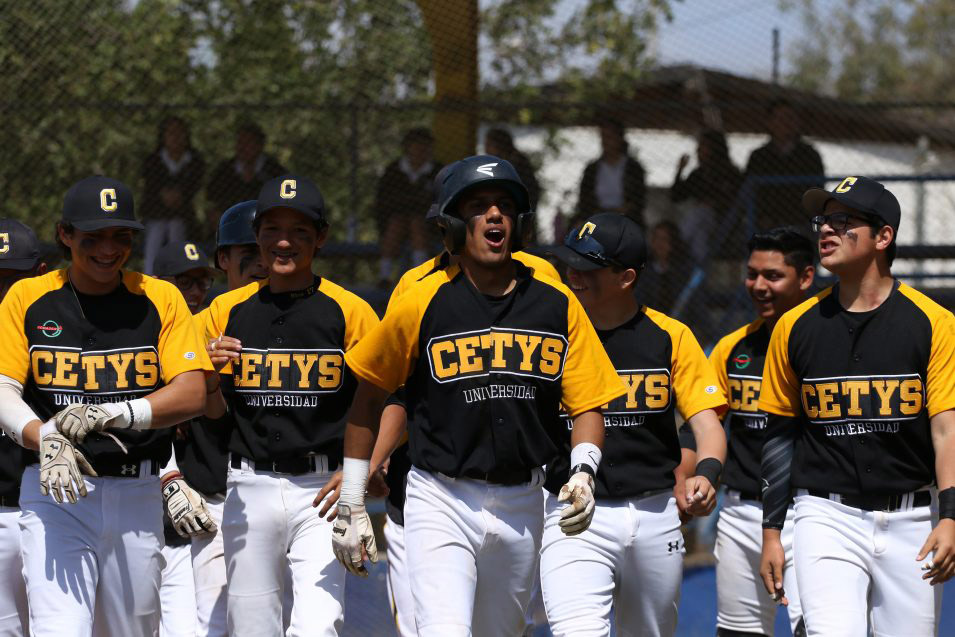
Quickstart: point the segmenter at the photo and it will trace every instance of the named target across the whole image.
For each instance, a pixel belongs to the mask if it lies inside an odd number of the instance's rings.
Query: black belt
[[[0,495],[0,506],[6,507],[19,508],[19,495]]]
[[[312,455],[296,458],[292,458],[275,461],[258,461],[247,459],[248,464],[256,471],[266,471],[270,472],[297,475],[316,472],[320,468],[316,460],[316,456]],[[242,469],[242,456],[232,453],[230,463],[233,469]],[[338,469],[338,460],[328,456],[328,471],[332,472]]]
[[[159,462],[155,460],[144,460],[139,462],[117,463],[107,463],[99,462],[93,467],[99,477],[112,477],[139,478],[141,473],[141,462],[145,462],[149,463],[149,476],[157,476],[159,472]]]
[[[738,495],[740,500],[745,500],[762,501],[762,494],[757,492],[750,492],[737,489],[731,487],[727,487],[727,490],[736,492]]]
[[[493,484],[504,486],[513,486],[530,482],[532,477],[532,473],[530,469],[503,469],[503,468],[484,473],[477,470],[468,470],[462,473],[461,477],[469,479],[481,480]]]
[[[906,496],[911,495],[906,493],[894,495],[882,494],[867,494],[861,495],[839,494],[839,502],[843,505],[868,511],[875,511],[892,512],[902,510]],[[929,506],[932,501],[931,491],[926,490],[916,491],[908,504],[911,508]],[[819,490],[807,489],[809,495],[826,499],[830,499],[831,493]]]

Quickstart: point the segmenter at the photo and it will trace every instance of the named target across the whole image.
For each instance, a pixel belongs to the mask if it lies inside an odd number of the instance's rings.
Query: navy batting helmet
[[[441,229],[445,246],[451,254],[457,254],[464,246],[466,239],[466,223],[456,216],[458,203],[465,194],[475,187],[493,185],[499,186],[509,192],[516,204],[517,217],[511,241],[511,250],[519,250],[522,246],[525,233],[530,230],[534,212],[530,208],[530,201],[527,189],[511,163],[498,157],[490,155],[476,155],[455,162],[438,173],[442,177],[436,203],[429,211],[428,218],[433,219]]]
[[[220,218],[216,234],[216,249],[234,245],[245,245],[257,243],[255,233],[253,229],[252,222],[256,209],[257,201],[251,200],[235,204],[226,210]]]

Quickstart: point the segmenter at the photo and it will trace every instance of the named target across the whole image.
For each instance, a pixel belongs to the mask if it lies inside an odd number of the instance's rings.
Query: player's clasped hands
[[[98,405],[74,403],[69,405],[54,416],[56,428],[61,434],[73,443],[82,443],[90,432],[103,432],[115,417]]]
[[[686,479],[685,488],[687,507],[687,511],[690,515],[697,516],[705,516],[710,514],[714,510],[716,503],[716,489],[705,476],[697,475]]]
[[[952,578],[955,573],[955,520],[946,518],[940,520],[930,534],[915,559],[921,562],[931,555],[930,559],[921,566],[925,572],[922,576],[922,580],[930,580],[931,585],[941,584]]]
[[[219,372],[224,368],[227,363],[238,360],[242,348],[241,341],[233,337],[221,335],[218,338],[210,340],[207,345],[207,352],[216,371]]]

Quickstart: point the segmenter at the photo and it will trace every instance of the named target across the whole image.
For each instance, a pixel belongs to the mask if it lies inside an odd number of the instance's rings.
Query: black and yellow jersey
[[[436,272],[446,269],[450,263],[450,254],[446,251],[406,271],[399,279],[389,298],[388,308],[415,283]],[[551,263],[545,259],[522,251],[518,251],[511,254],[514,260],[525,265],[538,274],[556,281],[560,281],[560,275]]]
[[[674,407],[685,420],[706,409],[714,409],[719,413],[725,409],[725,399],[718,389],[716,379],[697,340],[686,325],[643,305],[633,318],[612,330],[597,330],[598,335],[626,390],[625,394],[603,406],[605,437],[602,460],[595,481],[597,498],[633,497],[671,489],[675,483],[673,472],[681,459],[681,443],[675,419]],[[546,489],[556,494],[569,477],[570,421],[565,415],[563,431],[563,452],[548,467]]]
[[[515,289],[501,297],[488,297],[477,290],[456,264],[424,278],[387,311],[381,324],[346,355],[346,363],[357,376],[392,393],[405,384],[411,461],[419,468],[455,476],[528,469],[552,462],[560,435],[559,407],[561,403],[571,416],[596,408],[622,394],[624,390],[582,307],[567,287],[517,262]]]
[[[837,287],[829,288],[783,315],[772,333],[765,365],[758,409],[769,413],[798,419],[799,429],[795,441],[791,483],[793,487],[849,494],[900,494],[933,483],[935,458],[930,429],[930,417],[955,407],[955,316],[910,286],[896,282],[891,294],[878,308],[867,312],[848,312],[839,304]]]
[[[0,373],[24,384],[24,400],[43,421],[74,402],[99,403],[137,399],[152,393],[185,371],[213,370],[182,295],[172,284],[134,272],[122,272],[121,285],[107,295],[85,295],[72,289],[66,270],[58,270],[15,283],[0,305],[0,331],[4,345],[0,350]],[[127,456],[112,439],[94,434],[79,446],[95,469],[98,463],[132,462],[149,459],[163,463],[169,458],[171,429],[143,431],[115,431],[115,435],[129,448]]]
[[[766,425],[766,415],[758,409],[763,368],[770,337],[770,330],[761,318],[722,337],[712,351],[709,359],[715,371],[720,388],[727,399],[729,407],[723,420],[727,435],[727,457],[722,478],[724,485],[748,494],[758,494],[760,490],[760,465]]]
[[[356,380],[344,365],[344,356],[379,320],[366,301],[328,280],[316,278],[314,284],[305,290],[283,293],[272,292],[267,281],[256,282],[226,293],[214,299],[205,318],[205,335],[208,340],[224,335],[239,339],[242,347],[239,360],[228,365],[221,372],[222,390],[235,420],[228,448],[232,452],[257,461],[274,461],[319,453],[341,458],[345,418],[356,388]]]

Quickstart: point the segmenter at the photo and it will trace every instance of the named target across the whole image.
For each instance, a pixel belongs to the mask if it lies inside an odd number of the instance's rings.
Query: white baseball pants
[[[220,530],[216,534],[209,537],[193,538],[190,546],[197,608],[197,637],[224,637],[228,635],[226,612],[227,605],[226,572],[221,525],[225,497],[220,495],[210,496],[203,495],[210,516]]]
[[[404,535],[404,527],[394,522],[389,518],[386,522],[384,529],[384,534],[387,544],[388,576],[388,590],[396,625],[396,631],[400,637],[416,637],[417,633],[415,625],[414,612],[414,600],[409,579],[408,567]]]
[[[405,539],[418,636],[437,637],[520,635],[524,627],[524,615],[530,597],[543,522],[543,503],[540,491],[544,475],[542,470],[534,470],[531,482],[515,486],[500,486],[477,480],[455,479],[414,468],[408,474],[405,510]]]
[[[332,475],[327,470],[295,476],[250,469],[244,461],[242,469],[229,469],[221,530],[227,571],[228,615],[229,634],[234,637],[262,637],[336,635],[343,629],[345,571],[332,552],[331,523],[319,517],[317,509],[312,507],[312,500]],[[287,633],[283,631],[283,588],[290,567],[294,601]]]
[[[560,513],[566,504],[557,502],[556,496],[549,496],[540,561],[541,588],[550,628],[555,636],[589,637],[610,635],[611,607],[615,610],[616,634],[621,637],[674,635],[676,629],[683,559],[685,551],[676,502],[671,491],[647,497],[598,500],[593,519],[588,530],[576,536],[567,536],[559,528]]]
[[[38,465],[31,465],[24,471],[20,500],[22,512],[20,523],[25,578],[30,610],[30,628],[34,637],[88,637],[92,635],[135,637],[152,637],[159,628],[160,614],[159,593],[163,538],[161,490],[158,477],[120,478],[111,477],[85,478],[88,495],[74,504],[58,504],[49,496],[40,496]]]
[[[937,502],[933,492],[933,505],[888,513],[864,511],[827,499],[805,495],[796,495],[793,548],[795,567],[808,634],[830,637],[865,637],[870,617],[872,637],[928,637],[936,634],[942,596],[942,586],[933,587],[922,579],[921,563],[914,560],[937,520]]]
[[[0,507],[0,637],[22,637],[28,634],[28,610],[21,555],[21,534],[19,525],[20,509],[15,507]]]
[[[196,598],[190,551],[190,545],[172,546],[166,545],[161,551],[164,562],[161,574],[160,595],[161,617],[159,637],[195,637],[197,628]]]
[[[762,547],[762,504],[752,500],[741,500],[738,491],[727,489],[719,515],[714,553],[716,558],[717,598],[717,626],[734,631],[772,635],[778,606],[766,591],[759,573]],[[799,598],[797,580],[793,565],[792,543],[794,520],[794,513],[791,507],[787,514],[781,538],[786,557],[783,576],[785,593],[789,603],[788,612],[791,628],[794,632],[802,613]]]

